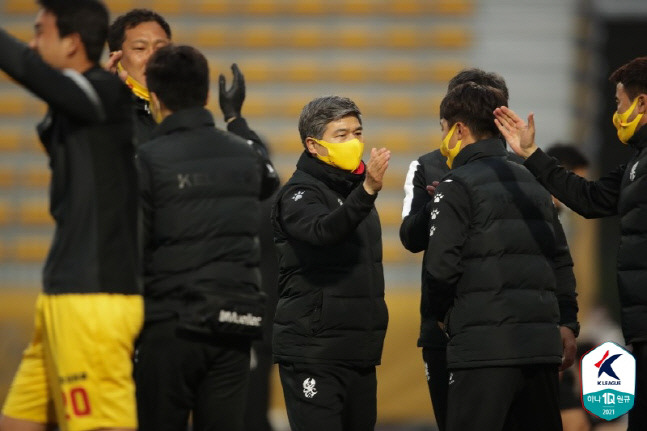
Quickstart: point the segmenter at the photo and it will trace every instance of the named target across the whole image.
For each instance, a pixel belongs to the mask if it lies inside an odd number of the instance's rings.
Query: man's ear
[[[642,114],[640,113],[644,114],[647,113],[647,94],[643,93],[642,93],[637,96],[638,100],[637,107],[637,113]]]
[[[85,48],[83,44],[79,33],[72,33],[62,38],[62,43],[64,44],[65,54],[67,58],[74,57],[79,51],[83,51],[85,54]]]
[[[469,130],[465,124],[460,121],[456,123],[456,126],[455,133],[458,139],[458,140],[462,140],[466,138],[467,135],[468,137],[469,131]]]
[[[316,146],[316,142],[313,138],[309,137],[307,137],[305,141],[306,150],[311,154],[317,154]]]

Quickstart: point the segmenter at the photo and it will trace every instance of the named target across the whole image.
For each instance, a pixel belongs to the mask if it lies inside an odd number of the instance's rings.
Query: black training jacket
[[[626,165],[622,165],[596,181],[589,181],[569,172],[557,164],[556,160],[548,156],[539,149],[525,161],[525,165],[552,194],[571,209],[588,218],[598,218],[617,214],[620,218],[620,229],[621,237],[617,257],[617,279],[620,297],[623,334],[627,343],[647,342],[647,139],[647,128],[643,125],[627,143],[636,151]]]
[[[411,163],[405,181],[404,189],[405,193],[403,209],[403,218],[400,229],[400,239],[406,249],[415,253],[426,250],[430,224],[430,216],[432,200],[426,190],[426,186],[438,181],[449,171],[445,158],[438,149],[422,156]],[[573,270],[573,263],[563,229],[555,210],[553,226],[555,231],[557,243],[557,251],[553,258],[553,268],[555,272],[557,287],[557,295],[560,311],[560,324],[568,324],[577,322],[577,314],[578,308],[575,289],[576,285]],[[418,342],[419,347],[437,348],[444,349],[448,340],[437,325],[437,319],[431,310],[431,299],[429,295],[429,281],[425,270],[423,256],[421,300],[420,306],[421,318],[421,327]],[[522,163],[522,159],[511,153],[507,154],[511,161]],[[501,145],[506,146],[502,140]]]
[[[555,237],[553,227],[554,208],[550,195],[522,165],[508,160],[507,153],[497,138],[477,142],[466,147],[456,157],[453,168],[443,179],[437,188],[432,202],[428,235],[429,241],[425,258],[425,267],[429,275],[433,312],[445,316],[445,329],[448,334],[447,359],[449,369],[536,364],[561,364],[562,347],[559,329],[559,313],[551,260],[555,251]]]
[[[56,223],[54,237],[43,271],[44,291],[49,294],[106,292],[110,293],[137,294],[141,292],[137,226],[137,182],[132,135],[133,131],[129,90],[116,76],[96,66],[81,74],[70,69],[58,71],[47,64],[32,50],[0,29],[0,68],[49,105],[49,111],[38,127],[38,133],[48,155],[52,175],[50,189],[50,211]]]
[[[278,188],[278,178],[260,141],[255,142],[215,128],[212,114],[204,108],[191,108],[177,111],[166,118],[153,133],[152,140],[138,148],[144,227],[144,266],[146,313],[147,321],[159,320],[175,316],[180,310],[179,304],[205,291],[251,292],[258,290],[260,285],[259,266],[260,252],[258,236],[260,221],[260,200],[268,197]],[[241,124],[247,127],[245,120],[240,119]]]
[[[272,215],[275,241],[279,258],[279,298],[273,327],[273,350],[275,361],[297,363],[336,363],[362,367],[379,365],[388,319],[388,315],[384,297],[384,284],[382,260],[381,226],[374,204],[377,195],[369,195],[362,186],[364,174],[350,173],[328,165],[304,152],[299,159],[295,173],[277,195]]]

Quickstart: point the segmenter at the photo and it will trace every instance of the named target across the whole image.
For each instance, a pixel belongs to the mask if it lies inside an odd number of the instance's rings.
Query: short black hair
[[[647,56],[645,57],[638,57],[620,67],[611,74],[609,80],[614,83],[622,83],[625,91],[631,100],[635,99],[640,94],[647,94]]]
[[[350,115],[355,116],[362,125],[361,112],[355,103],[349,98],[337,96],[326,96],[314,99],[304,106],[300,115],[298,127],[302,143],[305,147],[306,137],[312,137],[316,139],[321,139],[329,122],[335,121]]]
[[[546,154],[557,159],[560,165],[571,171],[580,168],[586,168],[589,166],[589,162],[585,155],[573,144],[559,143],[559,142],[552,145],[546,150]]]
[[[109,22],[109,14],[107,9],[101,1],[95,0],[37,0],[37,3],[45,10],[50,12],[56,16],[56,23],[60,37],[64,37],[74,33],[78,33],[85,48],[86,54],[89,60],[94,63],[98,63],[101,57],[106,40]]]
[[[496,72],[486,72],[477,68],[468,68],[462,70],[455,75],[449,82],[447,91],[449,92],[456,87],[467,82],[473,82],[480,85],[492,87],[501,91],[506,99],[506,104],[509,99],[509,92],[504,78]]]
[[[163,104],[170,110],[174,112],[183,109],[195,107],[202,107],[206,104],[209,90],[209,68],[208,63],[204,55],[194,47],[183,45],[171,45],[161,48],[154,53],[149,60],[146,67],[146,83],[150,92],[154,92]]]
[[[468,126],[476,139],[483,139],[499,135],[499,132],[494,122],[494,116],[493,111],[498,107],[507,105],[507,101],[502,91],[490,86],[480,85],[473,82],[467,82],[456,87],[447,93],[440,105],[440,117],[446,120],[451,128],[458,120]]]
[[[108,44],[110,52],[120,50],[125,40],[125,31],[132,28],[142,23],[149,22],[157,22],[164,31],[170,40],[172,35],[170,26],[162,16],[152,10],[146,9],[138,8],[130,11],[125,14],[120,16],[110,25],[108,33]]]

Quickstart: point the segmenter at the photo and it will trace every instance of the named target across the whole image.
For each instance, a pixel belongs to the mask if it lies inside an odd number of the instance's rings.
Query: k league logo
[[[628,412],[634,405],[636,368],[635,359],[630,352],[612,342],[606,342],[582,356],[581,367],[582,401],[584,408],[594,415],[606,420],[612,420]]]

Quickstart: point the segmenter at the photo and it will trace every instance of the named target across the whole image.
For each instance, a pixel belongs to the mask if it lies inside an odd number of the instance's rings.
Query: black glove
[[[233,118],[237,118],[241,116],[241,111],[244,99],[245,99],[245,86],[244,77],[235,63],[231,67],[233,75],[233,79],[231,87],[227,91],[225,87],[225,78],[223,74],[220,74],[219,79],[219,102],[222,113],[223,111],[225,123],[226,122]]]

